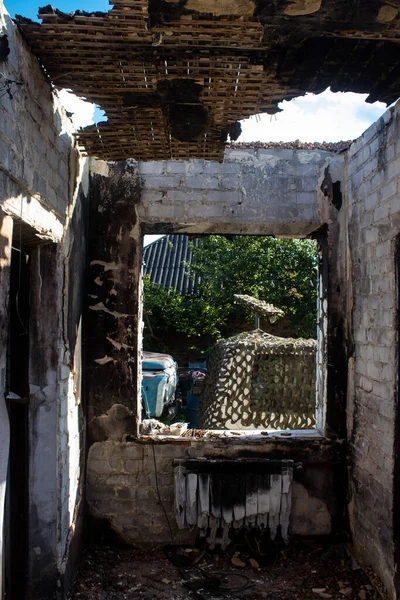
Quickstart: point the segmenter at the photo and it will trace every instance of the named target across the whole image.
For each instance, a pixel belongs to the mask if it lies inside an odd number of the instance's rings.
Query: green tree
[[[151,348],[151,338],[160,340],[165,339],[174,331],[191,336],[212,335],[217,338],[228,334],[233,322],[251,323],[254,317],[250,311],[235,301],[234,294],[247,294],[268,302],[283,310],[286,316],[287,327],[290,334],[305,337],[316,337],[317,279],[317,255],[315,242],[310,240],[276,239],[264,236],[223,236],[213,235],[200,239],[197,246],[192,245],[192,263],[186,266],[189,276],[200,276],[198,295],[185,297],[171,289],[167,290],[145,278],[144,283],[145,343]]]
[[[253,317],[251,313],[235,302],[234,293],[247,294],[268,302],[283,310],[287,316],[288,328],[299,336],[316,337],[317,284],[318,266],[316,244],[313,240],[279,239],[263,236],[222,236],[212,235],[201,239],[197,247],[192,245],[193,259],[191,264],[187,267],[190,274],[200,276],[200,294],[205,306],[212,306],[214,311],[218,316],[218,328],[232,320],[245,318],[250,321]]]

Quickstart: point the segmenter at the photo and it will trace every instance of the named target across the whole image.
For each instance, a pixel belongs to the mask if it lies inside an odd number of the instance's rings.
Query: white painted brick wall
[[[196,233],[233,233],[266,234],[302,236],[311,233],[329,218],[335,218],[335,209],[329,206],[320,189],[324,169],[333,156],[330,152],[278,149],[226,150],[224,163],[203,160],[146,162],[139,164],[143,187],[139,215],[146,231],[151,232],[151,226],[174,225],[174,231],[188,231]],[[335,161],[342,160],[335,154]]]
[[[70,251],[75,240],[69,238],[69,229],[74,211],[81,200],[80,192],[88,196],[88,174],[87,163],[74,148],[73,126],[41,69],[38,60],[32,55],[17,28],[0,3],[0,35],[7,35],[10,48],[8,59],[0,63],[0,83],[7,79],[24,83],[20,88],[12,87],[13,97],[4,94],[0,100],[0,204],[8,214],[20,217],[37,231],[46,234],[50,240],[59,242],[62,256],[50,284],[61,291],[56,299],[60,304],[53,309],[58,311],[64,301],[64,314],[67,318],[68,298],[61,297],[65,281],[64,277]],[[49,416],[50,407],[57,411],[57,416],[49,428],[47,420],[35,421],[35,433],[39,442],[30,452],[30,497],[43,512],[43,523],[57,514],[56,533],[49,539],[44,540],[45,545],[57,544],[52,549],[57,556],[60,574],[68,551],[68,539],[73,533],[76,508],[79,497],[84,434],[79,428],[84,426],[77,392],[76,375],[69,367],[70,358],[65,351],[65,337],[59,332],[54,337],[52,351],[58,358],[58,371],[54,374],[55,384],[46,388],[48,405],[42,404],[43,417]],[[57,458],[57,472],[48,468],[44,456],[48,444],[50,451]],[[76,171],[76,180],[70,181],[70,163]],[[39,327],[46,327],[45,316]],[[53,496],[49,496],[49,489],[54,490]],[[57,444],[53,439],[57,434]],[[44,565],[52,569],[54,565]],[[30,553],[35,554],[31,546]]]
[[[389,111],[349,148],[347,163],[347,193],[350,249],[354,276],[353,283],[353,333],[355,345],[354,422],[348,425],[353,428],[350,517],[353,537],[359,552],[367,563],[373,564],[389,590],[393,588],[393,557],[392,504],[394,457],[393,453],[395,408],[394,381],[396,367],[395,326],[395,239],[400,230],[400,197],[399,193],[400,159],[398,151],[400,140],[398,129],[400,108],[398,104],[393,111]]]
[[[0,13],[0,35],[7,35],[10,48],[10,53],[7,60],[1,63],[1,83],[6,79],[25,83],[21,87],[12,87],[13,97],[4,94],[0,101],[0,170],[8,172],[14,177],[47,208],[53,211],[63,221],[69,200],[69,153],[74,144],[72,133],[73,127],[56,95],[52,93],[50,86],[43,73],[37,60],[30,52],[20,33],[1,4]],[[11,190],[15,193],[21,194],[21,187],[15,185],[9,180],[9,188],[0,190],[0,204],[9,195]]]

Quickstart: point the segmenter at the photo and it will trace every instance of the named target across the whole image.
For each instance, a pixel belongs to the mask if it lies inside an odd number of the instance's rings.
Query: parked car
[[[181,405],[178,387],[178,367],[172,356],[166,354],[144,351],[142,354],[142,401],[144,418],[156,418],[162,420],[172,420],[179,410]]]

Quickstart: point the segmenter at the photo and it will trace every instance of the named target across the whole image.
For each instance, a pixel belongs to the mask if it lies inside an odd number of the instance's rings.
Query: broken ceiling
[[[307,92],[320,92],[329,86],[334,90],[370,93],[368,101],[380,100],[389,104],[400,96],[400,0],[173,0],[113,0],[113,8],[107,13],[88,13],[80,11],[67,15],[49,6],[39,9],[42,25],[20,17],[16,19],[28,42],[56,87],[69,89],[97,104],[107,113],[108,121],[81,129],[76,136],[87,154],[110,160],[119,160],[131,157],[143,160],[200,158],[222,160],[227,136],[234,140],[241,134],[238,121],[257,113],[275,113],[281,99],[291,99]]]

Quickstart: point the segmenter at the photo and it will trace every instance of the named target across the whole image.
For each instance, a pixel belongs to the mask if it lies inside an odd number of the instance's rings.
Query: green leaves
[[[161,338],[174,331],[186,334],[188,336],[199,336],[207,334],[218,336],[219,332],[218,326],[220,322],[218,307],[205,303],[201,298],[194,296],[186,297],[181,295],[172,289],[166,290],[159,285],[151,282],[149,277],[145,277],[143,282],[145,327],[145,339],[152,330],[153,337]]]
[[[276,239],[264,236],[223,236],[211,235],[200,239],[198,246],[191,245],[193,258],[191,264],[186,266],[187,272],[194,278],[197,273],[200,279],[198,296],[183,297],[172,289],[166,291],[158,285],[150,282],[149,278],[144,278],[145,337],[150,334],[150,326],[154,338],[164,338],[174,331],[191,336],[212,335],[218,337],[229,335],[233,323],[252,323],[254,314],[234,301],[234,294],[247,294],[268,302],[283,310],[286,317],[287,335],[298,337],[316,337],[317,305],[317,276],[318,264],[316,242],[309,240],[287,239]]]
[[[316,243],[310,240],[286,239],[276,239],[264,236],[210,236],[202,239],[197,247],[192,246],[193,258],[189,273],[193,276],[197,273],[201,278],[200,292],[204,301],[217,305],[222,323],[234,319],[252,319],[252,315],[234,303],[233,294],[247,294],[266,301],[283,310],[288,317],[288,327],[295,336],[316,337],[317,277],[318,265]]]

